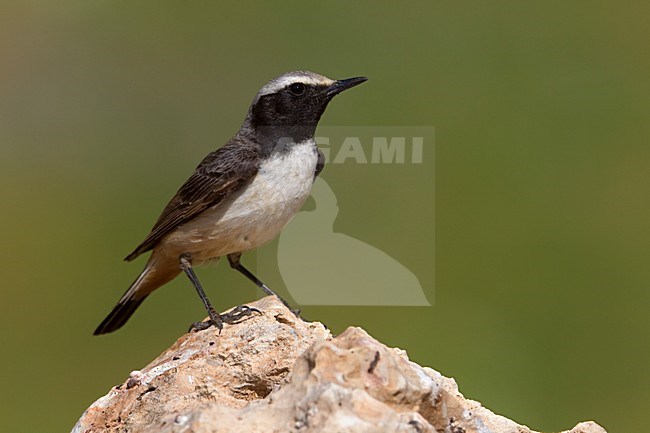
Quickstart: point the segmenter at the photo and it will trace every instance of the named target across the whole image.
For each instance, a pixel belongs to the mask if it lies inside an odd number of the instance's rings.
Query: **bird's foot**
[[[193,323],[187,332],[191,332],[194,330],[198,332],[214,326],[218,329],[220,334],[223,328],[223,323],[234,324],[238,323],[246,317],[251,315],[254,313],[262,314],[260,310],[256,308],[243,305],[241,305],[228,312],[220,315],[218,314],[214,315],[210,314],[210,318],[207,320]]]
[[[207,329],[213,326],[217,327],[220,334],[223,327],[223,324],[220,322],[218,323],[212,320],[213,319],[208,319],[208,320],[197,322],[192,323],[189,328],[188,332],[196,331],[197,332]]]
[[[233,324],[237,323],[244,318],[253,314],[253,313],[257,313],[262,314],[260,310],[256,308],[244,305],[240,305],[228,312],[219,316],[224,323]]]

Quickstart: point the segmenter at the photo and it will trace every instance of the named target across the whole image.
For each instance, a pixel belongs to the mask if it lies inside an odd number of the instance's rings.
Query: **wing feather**
[[[205,210],[219,203],[226,197],[236,191],[256,175],[259,165],[260,156],[258,150],[251,146],[244,145],[232,139],[223,147],[207,155],[192,174],[166,206],[149,234],[137,248],[124,259],[129,262],[141,254],[153,248],[164,236],[177,227],[190,220]]]

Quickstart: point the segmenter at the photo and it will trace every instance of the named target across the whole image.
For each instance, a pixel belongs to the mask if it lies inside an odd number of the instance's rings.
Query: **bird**
[[[244,275],[268,295],[276,296],[289,308],[288,303],[276,294],[241,263],[241,255],[273,240],[300,209],[309,195],[313,184],[325,165],[325,155],[318,149],[314,137],[317,125],[329,102],[338,94],[367,81],[366,76],[335,80],[310,71],[292,71],[283,74],[264,84],[254,98],[239,131],[221,147],[206,156],[165,207],[148,235],[124,260],[131,261],[146,252],[152,251],[143,270],[96,329],[94,335],[106,334],[121,328],[150,294],[182,273],[186,274],[199,295],[208,313],[209,320],[195,323],[192,328],[199,330],[214,326],[221,332],[224,323],[232,323],[257,310],[246,306],[238,306],[229,313],[219,314],[212,305],[193,269],[197,265],[226,257],[231,267]]]

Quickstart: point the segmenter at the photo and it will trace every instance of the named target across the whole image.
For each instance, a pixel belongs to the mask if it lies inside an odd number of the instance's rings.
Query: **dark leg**
[[[223,327],[223,323],[235,323],[244,317],[249,315],[253,312],[259,312],[259,310],[246,306],[238,306],[232,311],[223,315],[219,315],[211,304],[204,291],[201,284],[191,266],[191,256],[185,254],[180,257],[180,267],[185,272],[197,291],[207,311],[210,318],[210,322],[195,322],[190,328],[190,332],[192,329],[203,330],[213,325],[218,328],[220,334]]]
[[[231,267],[237,270],[258,286],[262,290],[267,294],[277,297],[285,306],[297,316],[299,315],[300,311],[299,309],[292,309],[290,305],[285,300],[275,293],[265,284],[260,280],[251,272],[240,263],[241,253],[234,253],[227,256]]]
[[[204,325],[199,325],[206,322],[196,322],[190,329],[194,327],[198,329],[203,328],[204,329],[214,324],[218,328],[220,334],[223,327],[223,323],[219,315],[211,304],[204,291],[201,284],[191,266],[191,256],[183,254],[180,258],[180,267],[186,274],[192,283],[199,295],[207,311],[212,323],[208,322]]]

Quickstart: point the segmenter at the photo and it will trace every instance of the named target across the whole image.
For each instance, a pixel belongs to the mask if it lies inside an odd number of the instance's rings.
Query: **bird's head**
[[[276,140],[280,138],[290,138],[297,142],[313,137],[318,122],[325,109],[334,96],[367,80],[364,76],[341,80],[333,80],[321,75],[307,71],[293,71],[281,75],[270,81],[263,86],[255,97],[249,111],[244,128],[249,129],[258,137],[262,137],[266,140]]]

